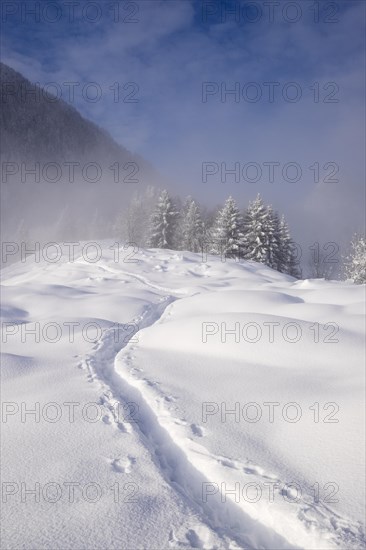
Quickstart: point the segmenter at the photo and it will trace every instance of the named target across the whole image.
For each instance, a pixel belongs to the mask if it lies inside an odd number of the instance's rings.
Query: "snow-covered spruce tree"
[[[268,238],[267,234],[270,223],[269,217],[270,213],[264,204],[259,194],[258,194],[255,200],[250,202],[244,216],[244,222],[243,226],[244,230],[243,249],[245,259],[251,260],[262,263],[267,264],[269,256],[268,247]]]
[[[258,194],[255,200],[249,204],[248,208],[244,217],[244,234],[243,247],[245,259],[256,261],[264,264],[281,272],[289,274],[295,277],[300,277],[300,272],[296,260],[296,247],[290,236],[290,233],[284,217],[279,218],[278,213],[273,210],[271,206],[265,206],[259,194]]]
[[[174,204],[167,190],[163,190],[159,197],[153,214],[151,218],[150,232],[149,236],[148,245],[154,248],[174,248],[174,240],[178,214]]]
[[[279,231],[280,223],[278,215],[272,208],[272,206],[267,206],[267,215],[265,223],[265,244],[266,242],[267,255],[265,263],[272,268],[280,271],[279,267],[280,261],[281,249],[280,236]]]
[[[225,202],[223,208],[219,211],[213,228],[212,235],[214,243],[214,252],[221,254],[222,257],[239,257],[243,239],[243,221],[239,210],[234,199],[230,196]]]
[[[182,250],[182,232],[183,212],[185,204],[182,200],[180,196],[176,195],[173,197],[169,197],[174,207],[176,213],[174,221],[174,227],[173,234],[171,240],[170,248],[174,250]]]
[[[204,232],[204,228],[199,207],[195,201],[190,197],[188,197],[184,206],[181,218],[181,236],[180,247],[182,250],[186,250],[194,252],[199,252],[202,248],[202,244]]]
[[[179,217],[178,221],[176,225],[176,239],[178,242],[178,250],[184,250],[184,242],[183,236],[184,232],[185,222],[190,205],[193,200],[191,196],[187,196],[183,204],[176,204],[176,208],[179,212]],[[188,250],[188,248],[185,249]]]
[[[214,245],[214,235],[215,225],[218,213],[222,206],[218,205],[213,209],[209,209],[205,207],[202,207],[201,212],[203,223],[203,234],[201,250],[204,258],[206,258],[206,253],[216,253]]]
[[[286,221],[284,215],[282,215],[279,221],[279,242],[280,246],[279,251],[279,259],[277,268],[279,272],[285,273],[297,278],[301,277],[301,272],[297,260],[297,252],[295,244],[291,238],[289,229]]]
[[[350,252],[346,259],[345,264],[345,274],[347,278],[353,280],[357,284],[366,284],[366,240],[365,236],[358,235],[354,235],[354,236],[351,242],[351,247]]]

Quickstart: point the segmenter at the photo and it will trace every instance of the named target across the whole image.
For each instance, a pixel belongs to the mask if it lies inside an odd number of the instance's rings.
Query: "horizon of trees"
[[[231,196],[215,211],[206,211],[190,196],[182,203],[180,198],[173,199],[165,189],[160,191],[150,186],[144,192],[135,194],[124,216],[116,223],[116,234],[140,246],[217,254],[224,258],[233,258],[257,261],[284,273],[299,277],[301,273],[297,259],[298,251],[291,237],[289,228],[283,215],[281,216],[270,206],[265,205],[259,193],[254,201],[250,202],[247,208],[242,213],[234,200]]]
[[[216,254],[224,258],[230,258],[250,260],[262,263],[278,271],[298,278],[302,277],[302,270],[300,266],[301,248],[293,240],[285,217],[273,209],[271,205],[265,205],[259,193],[242,212],[233,197],[228,197],[224,203],[213,210],[206,209],[190,196],[183,201],[178,197],[173,198],[166,189],[160,190],[151,186],[141,192],[135,193],[124,215],[118,219],[114,227],[116,236],[142,247],[157,248]],[[345,277],[359,283],[366,283],[366,246],[364,237],[355,235],[351,243],[348,253],[344,256],[342,270]],[[318,246],[319,254],[311,253],[307,261],[307,267],[311,277],[331,279],[339,275],[339,261],[320,251],[319,243]]]

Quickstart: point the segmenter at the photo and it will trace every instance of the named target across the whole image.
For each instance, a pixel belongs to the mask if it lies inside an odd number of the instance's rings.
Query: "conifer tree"
[[[288,274],[295,277],[301,277],[300,269],[296,259],[297,257],[297,253],[295,244],[291,238],[289,229],[284,216],[282,214],[279,224],[279,237],[280,247],[279,262],[277,267],[278,271]]]
[[[270,224],[269,218],[270,214],[263,202],[259,194],[258,194],[255,200],[250,202],[244,217],[244,231],[243,248],[245,260],[246,259],[266,264],[268,261],[269,256],[268,247],[268,228]]]
[[[167,190],[163,190],[159,197],[153,214],[151,218],[149,245],[150,247],[159,248],[174,248],[174,242],[178,213]]]
[[[181,244],[180,248],[183,250],[188,250],[194,252],[200,251],[202,247],[204,228],[199,207],[191,197],[188,197],[183,209],[181,225]]]
[[[345,271],[346,277],[352,280],[357,284],[366,284],[366,237],[359,235],[354,235],[354,236],[351,242],[351,249],[349,254],[346,260],[345,267]]]
[[[212,233],[214,242],[214,251],[217,253],[221,253],[222,257],[239,257],[243,239],[243,221],[239,210],[234,199],[230,196],[226,201],[222,209],[218,213]]]
[[[277,270],[281,270],[279,268],[281,252],[280,231],[280,223],[277,212],[273,211],[272,207],[268,205],[267,210],[267,214],[265,226],[265,240],[267,252],[266,257],[265,263],[270,267]]]

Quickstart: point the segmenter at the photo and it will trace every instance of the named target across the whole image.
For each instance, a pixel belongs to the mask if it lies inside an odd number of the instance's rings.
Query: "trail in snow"
[[[271,530],[261,527],[242,512],[234,503],[228,502],[223,507],[218,494],[207,503],[202,503],[202,484],[210,481],[190,463],[183,451],[160,424],[154,412],[144,400],[139,390],[128,384],[115,370],[115,361],[119,352],[125,348],[128,343],[119,344],[114,330],[110,329],[103,336],[97,346],[94,354],[86,357],[86,363],[90,371],[90,379],[94,380],[96,376],[107,385],[110,391],[104,392],[102,399],[103,404],[109,406],[110,410],[116,410],[113,398],[118,399],[125,409],[132,405],[138,405],[132,416],[133,423],[121,422],[120,418],[113,417],[121,431],[131,431],[131,427],[137,431],[143,444],[147,447],[165,479],[177,490],[200,516],[202,520],[222,538],[226,548],[234,543],[245,549],[265,549],[269,547],[281,549],[297,548]],[[142,331],[161,319],[166,309],[176,298],[170,295],[163,298],[154,306],[148,306],[142,316],[134,320]],[[194,538],[192,530],[192,542]]]
[[[177,298],[180,296],[186,296],[190,294],[188,289],[172,289],[158,285],[149,281],[146,277],[127,271],[112,269],[108,266],[104,264],[105,265],[99,265],[99,268],[109,273],[119,276],[123,275],[131,278],[139,282],[148,287],[163,293],[168,293],[171,298],[174,294]]]
[[[356,548],[364,548],[365,540],[359,525],[345,519],[321,502],[315,504],[303,497],[294,510],[292,503],[287,525],[283,520],[283,511],[271,510],[265,507],[241,506],[229,495],[224,503],[219,492],[204,501],[202,494],[203,485],[214,481],[230,480],[229,470],[240,471],[245,479],[266,480],[283,487],[276,475],[265,472],[260,466],[210,454],[203,446],[191,443],[191,449],[187,448],[184,439],[176,431],[177,420],[162,412],[161,399],[156,407],[157,398],[144,392],[141,382],[128,375],[125,369],[133,365],[133,342],[120,342],[114,331],[108,330],[96,346],[95,352],[86,359],[92,381],[97,376],[107,387],[100,401],[111,410],[111,416],[102,420],[108,423],[113,419],[122,431],[135,430],[144,446],[148,449],[167,482],[184,497],[205,523],[221,537],[224,547],[239,546],[246,549],[289,548],[300,548],[305,544],[307,549],[323,547],[328,548],[343,548],[345,544]],[[161,321],[168,306],[178,299],[190,294],[187,290],[174,291],[150,282],[146,277],[115,271],[119,275],[124,274],[159,292],[175,292],[161,298],[157,304],[149,304],[141,316],[133,320],[142,331]],[[133,422],[124,422],[116,416],[115,399],[128,409],[133,405]],[[204,547],[198,536],[192,529],[191,538],[192,547]],[[192,423],[192,434],[201,438],[205,429]],[[126,471],[130,464],[113,464],[115,470]],[[175,398],[163,396],[167,402]],[[172,535],[172,544],[178,543]],[[154,382],[148,382],[149,387],[154,386]],[[299,525],[302,532],[299,538]],[[210,470],[210,478],[206,477]],[[275,488],[275,492],[283,490]]]

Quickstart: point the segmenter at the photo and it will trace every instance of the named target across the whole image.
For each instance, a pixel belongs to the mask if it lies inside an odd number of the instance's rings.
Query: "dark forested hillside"
[[[16,240],[26,224],[28,239],[37,238],[38,232],[57,239],[69,238],[80,239],[90,236],[102,237],[108,234],[113,221],[133,192],[155,182],[157,177],[152,167],[143,159],[116,143],[108,133],[84,117],[66,102],[51,95],[5,64],[1,63],[1,122],[0,127],[1,151],[2,217],[4,227],[6,227],[5,238]]]
[[[134,160],[141,164],[143,160],[136,157],[113,140],[109,134],[90,121],[81,116],[79,112],[64,101],[53,96],[28,80],[7,65],[0,63],[1,97],[1,125],[2,157],[12,159],[51,160],[57,162],[68,160],[74,157],[80,160],[90,159],[104,162],[108,160],[124,162],[128,160]]]

